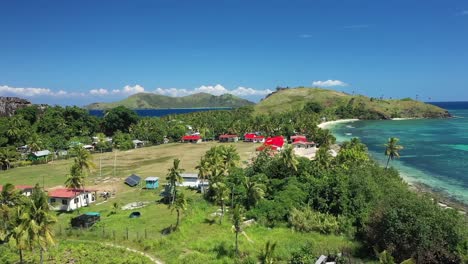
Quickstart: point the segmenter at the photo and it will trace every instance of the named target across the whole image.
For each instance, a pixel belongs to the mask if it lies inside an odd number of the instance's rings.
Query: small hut
[[[147,177],[145,180],[145,185],[146,189],[157,189],[159,186],[159,178],[157,177]]]
[[[219,138],[219,142],[238,142],[239,138],[238,135],[232,134],[223,134],[225,135],[220,135]]]

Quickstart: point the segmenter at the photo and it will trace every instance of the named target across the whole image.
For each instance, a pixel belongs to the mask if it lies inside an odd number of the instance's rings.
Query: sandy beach
[[[359,119],[339,119],[341,120],[337,120],[324,122],[318,125],[319,128],[324,129],[325,129],[330,126],[335,124],[342,123],[348,123],[352,122],[359,121]]]

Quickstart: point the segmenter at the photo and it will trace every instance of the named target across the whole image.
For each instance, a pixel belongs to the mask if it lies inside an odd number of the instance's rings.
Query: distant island
[[[368,97],[361,95],[352,95],[342,92],[318,88],[313,88],[300,87],[296,88],[281,88],[269,95],[254,107],[257,114],[276,113],[301,110],[308,104],[312,103],[323,109],[327,109],[329,112],[342,113],[340,116],[349,115],[345,118],[374,119],[413,118],[444,118],[451,117],[450,113],[446,110],[436,106],[408,98],[402,99],[389,99]]]
[[[127,98],[117,102],[107,103],[93,103],[85,107],[89,110],[103,110],[113,108],[119,106],[124,106],[131,109],[156,109],[179,108],[236,108],[250,105],[254,105],[254,103],[245,99],[240,98],[231,94],[225,94],[217,96],[206,93],[198,93],[191,95],[180,97],[173,97],[149,93],[139,93],[130,96]]]

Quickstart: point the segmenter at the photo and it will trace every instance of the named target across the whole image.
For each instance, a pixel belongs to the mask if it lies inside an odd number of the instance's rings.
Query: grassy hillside
[[[398,118],[432,118],[449,117],[450,115],[446,110],[432,105],[410,99],[392,100],[373,98],[360,95],[351,95],[336,91],[317,88],[301,88],[286,89],[278,91],[270,95],[255,106],[255,113],[272,113],[279,112],[300,110],[309,102],[316,102],[328,111],[336,110],[339,108],[347,108],[358,109],[370,114],[365,116],[355,116],[359,118],[370,118],[370,116],[381,119]]]
[[[205,93],[199,93],[182,97],[172,97],[149,93],[138,93],[118,102],[108,103],[94,103],[87,106],[88,109],[107,109],[119,106],[123,106],[134,109],[146,109],[169,108],[189,108],[212,107],[231,107],[235,108],[255,104],[249,101],[230,94],[225,94],[218,96]]]

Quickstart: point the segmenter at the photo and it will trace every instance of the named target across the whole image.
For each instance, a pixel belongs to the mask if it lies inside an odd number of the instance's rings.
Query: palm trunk
[[[236,229],[236,233],[235,231],[236,235],[235,236],[236,241],[235,242],[235,246],[236,254],[239,255],[238,244],[238,233]]]
[[[171,204],[174,204],[175,199],[177,194],[177,192],[175,184],[173,184],[173,188],[174,188],[172,199]]]
[[[390,160],[391,156],[389,155],[386,166],[386,169],[388,169],[388,167]]]
[[[222,210],[220,220],[220,225],[222,222],[224,214],[224,209],[225,211],[224,206],[224,200],[222,200],[221,203],[221,208]]]
[[[41,247],[40,250],[40,264],[43,264],[43,251]]]
[[[22,264],[23,262],[23,254],[22,249],[19,249],[20,263]]]
[[[177,211],[177,219],[176,224],[176,228],[177,230],[180,222],[180,211],[179,210],[175,210]]]

